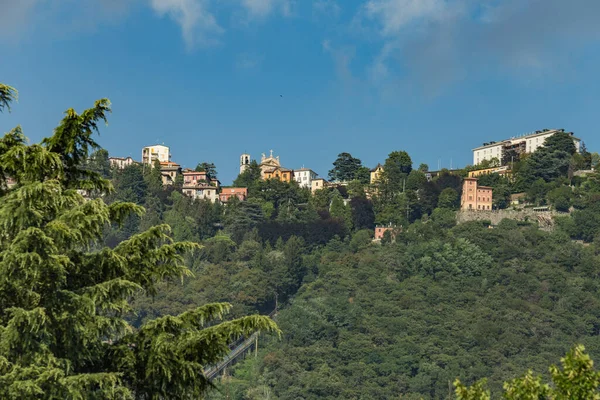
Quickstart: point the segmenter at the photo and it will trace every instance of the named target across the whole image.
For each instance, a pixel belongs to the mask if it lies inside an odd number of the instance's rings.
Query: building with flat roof
[[[168,146],[160,145],[155,145],[143,147],[142,152],[142,164],[152,166],[154,161],[158,160],[160,162],[170,162],[171,158],[170,150]]]
[[[532,133],[510,138],[498,142],[494,141],[483,143],[483,145],[473,149],[473,165],[477,165],[486,160],[490,161],[494,158],[498,160],[499,165],[506,165],[511,162],[511,158],[525,154],[532,153],[544,145],[545,139],[557,133],[566,131],[563,129],[543,129]],[[567,132],[572,136],[577,152],[580,151],[581,140],[574,136],[573,132]]]

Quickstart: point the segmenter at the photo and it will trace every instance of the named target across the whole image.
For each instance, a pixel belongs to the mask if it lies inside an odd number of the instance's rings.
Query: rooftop
[[[546,135],[553,134],[559,132],[565,132],[565,130],[561,128],[562,129],[546,129],[540,130],[533,132],[524,134],[499,141],[492,141],[484,143],[482,146],[474,148],[473,151],[502,145],[518,140],[523,141],[528,139]],[[576,140],[580,141],[580,139],[574,136],[573,132],[567,132]]]

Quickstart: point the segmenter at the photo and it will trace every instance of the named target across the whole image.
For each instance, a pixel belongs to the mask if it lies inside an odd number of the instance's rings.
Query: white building
[[[312,188],[312,181],[317,178],[317,174],[310,169],[306,168],[302,168],[293,171],[294,175],[294,179],[298,182],[299,186],[303,188]]]
[[[111,167],[119,169],[123,169],[128,166],[133,164],[134,160],[130,157],[123,158],[121,157],[109,157],[108,159]]]
[[[142,151],[142,164],[152,166],[155,160],[157,160],[160,162],[169,162],[171,158],[170,152],[170,148],[168,146],[160,145],[145,146]]]
[[[242,174],[249,166],[251,161],[251,157],[250,154],[244,153],[240,155],[240,174]]]
[[[197,200],[203,199],[207,199],[214,203],[219,199],[218,188],[213,186],[188,186],[190,187],[184,185],[182,189],[183,194]]]
[[[535,152],[538,148],[543,146],[546,139],[558,132],[564,132],[564,129],[553,129],[551,130],[545,129],[533,133],[511,138],[497,142],[484,143],[483,146],[473,149],[473,165],[477,165],[486,160],[491,160],[495,157],[501,164],[503,156],[505,150],[514,150],[519,154]],[[581,140],[572,135],[574,133],[568,133],[572,136],[577,152],[580,151]]]

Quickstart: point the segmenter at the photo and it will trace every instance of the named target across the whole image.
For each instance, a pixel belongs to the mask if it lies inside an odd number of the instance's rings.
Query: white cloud
[[[444,0],[368,0],[364,6],[367,16],[376,19],[381,25],[383,35],[389,35],[396,34],[403,28],[409,24],[417,20],[424,20],[440,18],[446,11],[446,4]]]
[[[180,25],[185,42],[189,49],[199,45],[210,45],[219,41],[215,38],[224,31],[218,23],[214,15],[208,11],[208,2],[205,0],[151,0],[151,7],[160,15],[168,15]]]
[[[330,54],[333,59],[335,66],[337,76],[346,84],[351,84],[355,83],[355,78],[353,75],[351,68],[351,64],[355,56],[356,50],[353,46],[337,47],[333,46],[330,40],[324,40],[322,43],[322,48],[324,52]]]
[[[44,0],[0,0],[0,36],[5,37],[11,37],[16,36],[33,12],[36,6]]]
[[[362,24],[374,24],[379,28],[374,35],[369,35],[368,40],[381,40],[382,51],[372,60],[367,72],[374,82],[394,77],[392,71],[398,69],[403,77],[418,81],[427,92],[438,92],[444,86],[461,79],[478,79],[492,75],[502,75],[507,73],[528,78],[532,76],[548,76],[564,69],[574,59],[573,54],[589,45],[600,43],[600,27],[595,16],[600,15],[600,1],[595,0],[366,0],[356,17]]]

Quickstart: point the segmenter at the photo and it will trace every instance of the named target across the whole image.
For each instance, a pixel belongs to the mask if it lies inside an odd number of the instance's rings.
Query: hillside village
[[[537,205],[525,195],[526,190],[519,193],[510,193],[510,197],[500,202],[495,198],[494,187],[484,183],[498,178],[508,182],[514,182],[513,172],[515,165],[543,147],[547,139],[557,134],[568,135],[572,140],[576,154],[587,152],[590,163],[582,169],[570,171],[573,176],[582,175],[593,172],[591,157],[582,143],[581,139],[562,129],[544,129],[498,141],[485,142],[480,146],[473,149],[473,165],[460,169],[431,171],[424,164],[418,169],[429,182],[443,176],[453,175],[460,178],[460,187],[458,191],[460,202],[456,205],[461,212],[471,212],[492,211],[505,208],[509,205],[514,206]],[[121,170],[137,163],[145,168],[159,168],[163,187],[178,187],[183,194],[195,200],[207,200],[213,203],[227,204],[233,197],[242,202],[248,200],[248,187],[223,187],[215,172],[216,168],[213,164],[201,163],[196,169],[184,168],[172,159],[170,148],[164,144],[157,144],[142,148],[141,163],[132,158],[108,157],[111,168]],[[309,168],[291,169],[283,166],[279,155],[275,156],[272,149],[268,154],[262,153],[259,160],[253,160],[250,154],[240,154],[239,169],[240,176],[248,172],[253,166],[260,171],[260,179],[264,181],[275,180],[294,185],[315,195],[320,190],[335,190],[340,192],[345,205],[349,202],[348,186],[354,179],[337,179],[335,170],[330,171],[328,180]],[[377,194],[386,167],[380,163],[367,171],[365,167],[359,166],[363,171],[361,180],[366,198],[370,200]],[[392,221],[388,221],[375,228],[375,239],[381,239],[386,231],[391,231],[398,226]],[[340,153],[337,163],[345,157],[351,160],[359,160],[346,153]],[[550,207],[545,204],[535,210],[542,211],[550,211]]]
[[[3,219],[0,264],[2,275],[2,315],[4,376],[9,385],[0,385],[0,398],[24,398],[31,388],[52,398],[67,398],[83,389],[62,384],[87,375],[91,379],[85,395],[111,398],[118,375],[128,377],[121,387],[149,398],[198,398],[215,385],[226,390],[214,391],[207,399],[222,400],[222,393],[235,393],[235,400],[250,399],[253,392],[280,399],[361,398],[448,398],[453,381],[457,393],[487,392],[486,376],[494,393],[518,384],[508,379],[529,366],[537,372],[567,352],[566,359],[584,360],[595,380],[587,392],[597,393],[600,380],[583,348],[575,343],[584,343],[597,353],[600,278],[600,155],[589,152],[579,138],[563,130],[546,130],[473,148],[476,164],[462,169],[431,171],[424,163],[415,168],[407,151],[391,151],[383,163],[370,168],[349,153],[339,153],[325,180],[309,168],[290,169],[271,151],[254,161],[248,153],[240,156],[240,173],[231,187],[222,187],[214,164],[202,161],[194,170],[181,168],[166,145],[144,147],[140,161],[112,157],[90,137],[109,111],[106,98],[81,115],[71,109],[50,137],[31,145],[18,126],[0,139],[0,213]],[[565,361],[563,374],[552,373],[553,383],[574,375]],[[106,391],[99,395],[97,376],[107,376]],[[275,333],[273,340],[260,338],[260,333]],[[522,379],[541,381],[530,372]],[[60,383],[46,377],[66,376]]]

